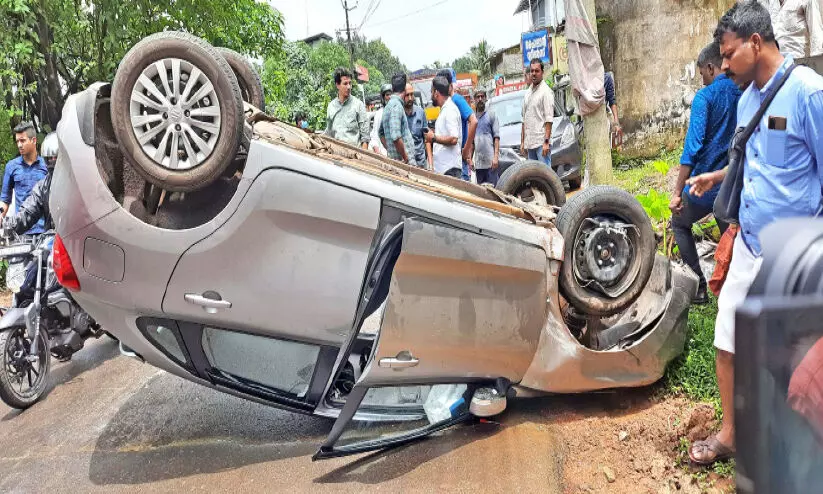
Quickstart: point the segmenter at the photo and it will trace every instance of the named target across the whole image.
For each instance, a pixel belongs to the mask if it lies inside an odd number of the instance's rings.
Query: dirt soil
[[[659,398],[657,388],[584,396],[558,397],[556,403],[541,412],[557,437],[562,441],[564,489],[566,493],[613,493],[617,494],[709,493],[716,494],[734,491],[734,480],[704,469],[690,466],[681,438],[691,441],[705,438],[718,427],[713,408],[706,404],[697,404],[683,398]]]

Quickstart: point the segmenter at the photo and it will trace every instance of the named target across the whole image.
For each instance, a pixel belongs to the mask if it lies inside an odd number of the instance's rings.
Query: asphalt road
[[[104,338],[90,343],[69,363],[52,363],[52,387],[45,399],[23,413],[0,404],[0,492],[178,492],[182,490],[212,492],[360,492],[392,489],[405,492],[562,492],[559,443],[539,417],[540,402],[523,402],[500,418],[501,425],[478,424],[462,426],[425,441],[384,452],[316,462],[310,458],[332,426],[331,420],[290,413],[212,391],[119,355],[115,341]]]

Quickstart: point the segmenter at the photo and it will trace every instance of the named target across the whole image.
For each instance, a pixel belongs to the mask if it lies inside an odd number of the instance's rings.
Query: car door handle
[[[188,293],[184,295],[184,299],[189,303],[200,306],[209,314],[213,314],[222,309],[228,309],[232,307],[232,303],[228,301],[220,299],[220,296],[214,292],[207,292],[202,295]]]
[[[378,363],[379,367],[399,369],[415,367],[419,364],[420,360],[409,355],[405,358],[386,358],[380,359]]]

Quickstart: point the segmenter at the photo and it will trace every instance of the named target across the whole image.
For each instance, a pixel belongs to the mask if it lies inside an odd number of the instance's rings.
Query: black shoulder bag
[[[732,224],[739,224],[739,214],[741,195],[744,182],[744,165],[747,143],[769,106],[796,66],[794,64],[789,67],[770,92],[748,125],[744,128],[738,128],[733,137],[728,155],[728,162],[726,175],[722,183],[713,207],[714,216],[717,220]]]

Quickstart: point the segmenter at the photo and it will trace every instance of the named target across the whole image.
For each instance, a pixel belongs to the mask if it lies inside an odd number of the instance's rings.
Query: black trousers
[[[690,200],[689,194],[683,193],[681,197],[682,199],[682,209],[680,213],[672,215],[672,227],[677,245],[678,245],[682,260],[698,275],[701,284],[705,284],[706,281],[699,264],[699,259],[694,238],[692,232],[692,225],[697,222],[712,212],[712,206],[697,204]],[[718,221],[718,226],[722,235],[728,227],[728,224]]]

